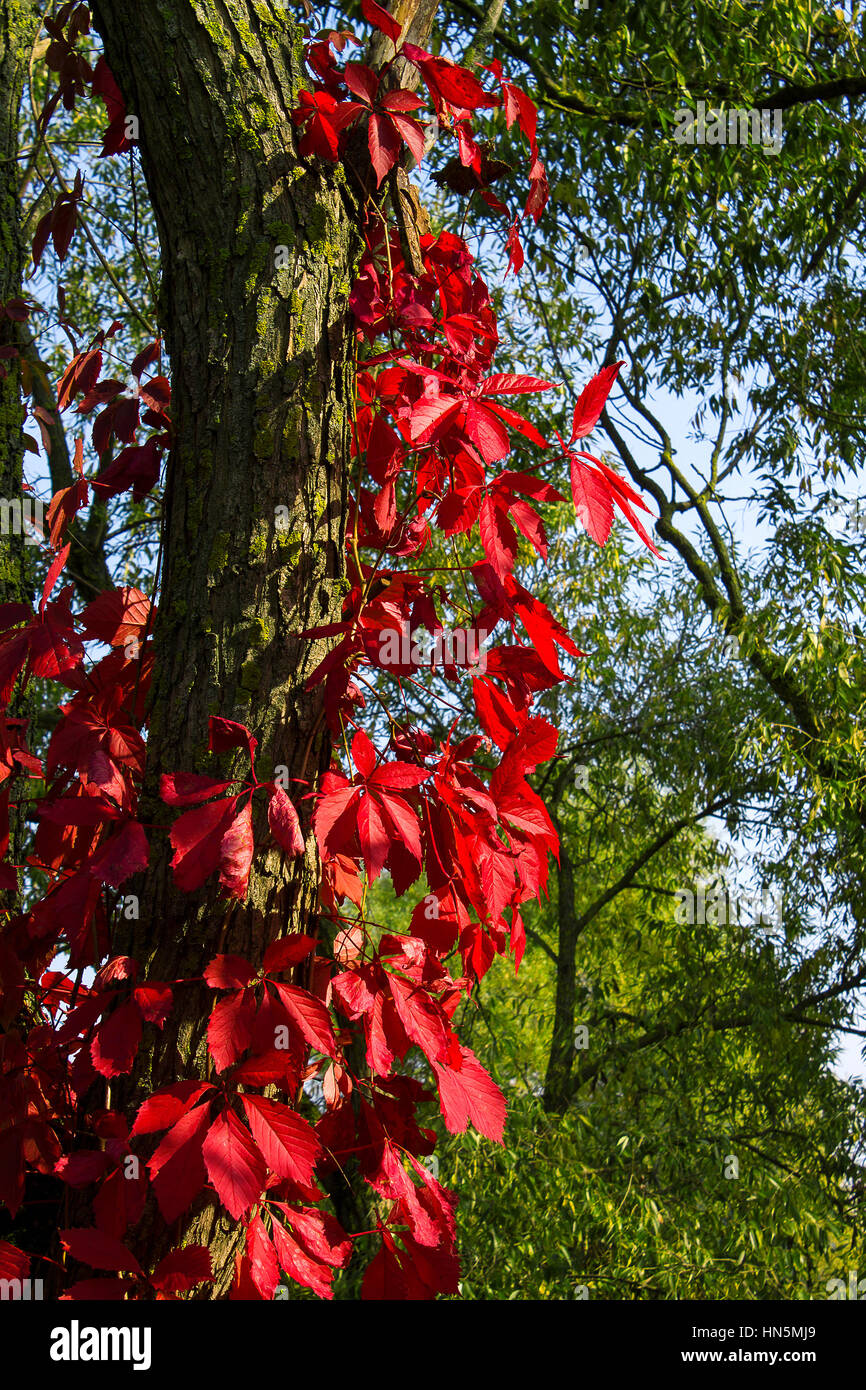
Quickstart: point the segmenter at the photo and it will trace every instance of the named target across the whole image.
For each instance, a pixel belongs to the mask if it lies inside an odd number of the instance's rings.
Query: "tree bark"
[[[239,1],[171,0],[134,13],[123,0],[98,0],[93,9],[110,67],[139,123],[142,161],[159,228],[163,276],[158,316],[171,360],[173,437],[166,484],[161,597],[155,625],[155,666],[142,819],[166,824],[174,817],[157,798],[159,774],[177,770],[248,775],[248,758],[217,759],[207,753],[209,715],[216,714],[248,724],[258,738],[257,771],[262,780],[286,766],[295,803],[331,759],[319,690],[307,695],[303,686],[326,648],[296,634],[339,618],[344,591],[344,534],[354,370],[348,297],[360,248],[359,207],[340,166],[298,159],[290,116],[302,78],[299,29],[278,9]],[[168,981],[199,976],[215,953],[236,951],[258,965],[268,942],[288,931],[314,929],[319,874],[307,803],[299,802],[307,855],[288,862],[267,834],[263,803],[253,805],[257,849],[245,902],[221,898],[213,881],[194,896],[175,891],[166,834],[153,834],[150,865],[141,883],[139,921],[117,923],[112,946],[140,961],[144,977]],[[177,986],[174,1011],[161,1035],[149,1027],[131,1078],[118,1097],[130,1120],[144,1094],[169,1081],[207,1075],[206,1028],[214,995],[200,984]],[[217,1277],[205,1296],[225,1297],[240,1232],[206,1200],[170,1234],[149,1213],[131,1241],[144,1267],[151,1267],[171,1245],[208,1244]]]

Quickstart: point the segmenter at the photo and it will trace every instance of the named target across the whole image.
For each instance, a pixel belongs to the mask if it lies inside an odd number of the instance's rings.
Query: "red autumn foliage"
[[[538,505],[564,501],[555,485],[522,464],[527,444],[558,481],[568,465],[578,521],[603,545],[616,507],[652,549],[635,511],[642,499],[602,461],[572,448],[595,427],[622,362],[602,369],[577,400],[571,438],[556,458],[536,426],[500,398],[542,394],[554,383],[492,370],[499,335],[490,295],[464,240],[450,232],[420,237],[423,274],[407,267],[398,235],[371,214],[352,302],[360,360],[354,444],[362,480],[348,517],[347,592],[340,621],[301,636],[334,639],[308,684],[320,691],[335,747],[351,751],[313,786],[312,835],[305,839],[297,804],[305,790],[257,780],[255,731],[220,716],[209,720],[210,753],[232,752],[245,780],[158,768],[169,826],[143,825],[138,817],[147,757],[145,715],[154,607],[138,588],[114,589],[73,613],[71,585],[51,598],[70,554],[63,535],[89,495],[143,497],[154,487],[172,438],[170,382],[158,372],[159,342],[134,358],[126,382],[102,377],[103,349],[121,327],[115,323],[70,360],[58,386],[59,409],[93,417],[90,436],[100,457],[121,446],[100,475],[78,481],[55,496],[49,509],[51,564],[38,610],[11,603],[0,610],[0,777],[40,780],[39,826],[26,867],[46,884],[21,915],[6,913],[0,936],[4,1032],[0,1041],[0,1198],[15,1215],[34,1171],[92,1194],[93,1224],[60,1231],[63,1248],[97,1274],[69,1286],[65,1298],[177,1297],[214,1277],[208,1252],[196,1246],[173,1250],[148,1272],[129,1248],[150,1191],[166,1224],[178,1221],[206,1188],[245,1233],[231,1297],[269,1300],[282,1274],[326,1299],[359,1234],[340,1228],[320,1183],[348,1153],[383,1203],[362,1295],[415,1299],[456,1292],[455,1198],[424,1166],[436,1139],[420,1118],[437,1103],[448,1132],[476,1131],[501,1144],[507,1115],[502,1091],[453,1028],[456,1007],[505,951],[519,964],[526,944],[520,907],[545,891],[557,833],[527,775],[556,754],[556,728],[532,709],[537,694],[568,678],[561,661],[580,653],[552,612],[515,577],[521,535],[543,562],[548,548]],[[175,887],[191,894],[214,882],[225,899],[245,900],[257,853],[317,854],[322,872],[321,932],[273,939],[260,963],[218,953],[201,972],[213,998],[207,1024],[208,1072],[162,1086],[142,1102],[131,1128],[117,1111],[80,1112],[95,1080],[129,1075],[144,1037],[164,1026],[184,981],[143,980],[138,962],[111,954],[110,894],[147,868],[153,837],[169,834]],[[308,45],[309,84],[293,114],[302,159],[338,160],[352,126],[365,127],[373,194],[396,165],[424,159],[425,128],[415,114],[428,103],[466,167],[481,168],[474,114],[499,109],[529,144],[529,198],[507,233],[508,268],[521,269],[520,221],[541,218],[548,193],[532,100],[493,63],[480,75],[404,43],[429,100],[392,85],[392,60],[379,71],[342,57],[348,36],[329,33]],[[435,638],[454,595],[429,566],[413,567],[435,531],[477,542],[480,557],[465,564],[467,630],[496,643],[480,663],[452,655],[441,668],[447,681],[471,670],[476,725],[438,740],[412,722],[401,682],[412,677],[414,661],[384,659],[386,638],[423,630]],[[74,43],[88,29],[86,7],[65,5],[49,23],[48,64],[60,77],[53,105],[96,93],[109,109],[103,155],[125,150],[123,100],[103,59],[91,70]],[[68,689],[43,765],[28,752],[26,721],[5,717],[12,698],[40,679]],[[413,903],[406,935],[367,933],[365,887],[387,871],[399,897],[424,878],[429,892]],[[38,264],[50,237],[61,261],[69,248],[83,187],[79,179],[37,226],[32,255]],[[387,738],[373,720],[364,691],[373,675],[394,695]],[[361,0],[365,19],[396,43],[401,28],[375,0]],[[317,1122],[298,1113],[303,1084],[321,1082]],[[267,800],[267,843],[255,843],[253,802]],[[26,1269],[26,1255],[0,1243],[0,1271]],[[18,1026],[25,979],[30,982],[36,1026]],[[352,1071],[348,1042],[360,1038],[367,1068]],[[134,1152],[142,1136],[161,1136],[145,1165]],[[5,865],[2,887],[16,889],[18,866]],[[521,441],[521,467],[507,467],[515,439]],[[8,792],[0,806],[8,851]]]

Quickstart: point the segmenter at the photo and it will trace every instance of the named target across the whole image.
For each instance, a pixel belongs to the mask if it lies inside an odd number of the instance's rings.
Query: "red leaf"
[[[521,771],[525,772],[554,757],[558,738],[557,728],[544,717],[534,716],[529,718],[511,746],[510,752],[512,756],[519,760]]]
[[[597,423],[621,367],[626,364],[624,360],[620,360],[602,369],[586,386],[579,397],[574,410],[572,434],[569,441],[570,445],[589,434]]]
[[[629,523],[646,546],[660,559],[664,558],[662,554],[654,544],[639,519],[631,510],[630,505],[618,496],[615,501]]]
[[[241,900],[246,897],[254,848],[251,799],[235,817],[223,835],[220,845],[220,868],[219,883],[230,895]]]
[[[204,1246],[190,1245],[173,1250],[160,1261],[150,1278],[150,1282],[154,1288],[165,1293],[186,1292],[201,1282],[212,1282],[214,1278],[210,1253]]]
[[[249,991],[239,991],[223,998],[214,1008],[209,1018],[207,1033],[209,1050],[219,1071],[223,1071],[236,1062],[251,1043],[254,1014]]]
[[[142,1016],[146,1023],[156,1023],[156,1027],[163,1027],[166,1019],[171,1012],[172,996],[170,988],[165,984],[139,984],[138,988],[132,991],[132,997],[135,1001]]]
[[[583,462],[576,455],[570,454],[572,495],[578,519],[583,527],[600,546],[604,546],[611,530],[614,511],[611,491],[603,476]]]
[[[529,375],[496,374],[481,380],[481,396],[487,396],[504,393],[509,394],[521,394],[538,392],[555,388],[556,384],[541,378]]]
[[[402,115],[390,108],[389,117],[398,134],[407,145],[416,163],[420,164],[424,157],[426,142],[426,135],[424,130],[417,120]],[[392,93],[390,102],[387,96],[382,104],[388,108],[393,101],[401,93]],[[409,96],[411,94],[405,93],[403,95]]]
[[[295,986],[275,982],[274,986],[284,1006],[308,1043],[321,1052],[333,1058],[338,1054],[329,1014],[324,1004],[305,990]]]
[[[43,588],[40,605],[40,616],[44,615],[45,606],[55,586],[57,579],[64,568],[72,546],[68,544],[54,557],[48,570]]]
[[[554,502],[565,502],[563,495],[543,480],[531,474],[509,470],[501,473],[493,482],[507,488],[509,492],[522,494],[539,501]]]
[[[412,442],[416,444],[428,443],[437,428],[445,425],[448,419],[458,413],[461,407],[461,400],[446,395],[432,398],[423,398],[414,405],[409,420],[409,431]]]
[[[393,1245],[383,1242],[378,1253],[370,1263],[365,1271],[361,1294],[363,1300],[404,1300],[407,1295],[407,1283]]]
[[[171,774],[163,774],[160,781],[160,794],[163,801],[170,805],[182,805],[201,802],[205,800],[211,795],[224,792],[233,783],[226,781],[222,781],[200,774],[179,772]]]
[[[442,59],[432,57],[429,53],[413,44],[404,43],[402,51],[421,71],[427,86],[438,105],[442,100],[458,108],[472,110],[482,107],[492,107],[499,105],[499,98],[488,95],[479,82],[468,70]]]
[[[279,1267],[276,1252],[260,1218],[257,1214],[248,1224],[246,1248],[250,1264],[250,1273],[252,1280],[263,1299],[272,1300],[279,1278]]]
[[[266,974],[279,972],[294,966],[307,957],[317,944],[315,938],[301,933],[295,933],[271,943],[264,954],[263,969]]]
[[[530,188],[525,209],[524,216],[532,216],[537,225],[550,196],[550,190],[545,168],[542,162],[536,158],[530,171]]]
[[[506,1113],[506,1104],[502,1093],[469,1048],[460,1046],[462,1063],[459,1069],[433,1063],[437,1075],[442,1113],[449,1132],[458,1133],[466,1130],[470,1121],[481,1134],[497,1143],[502,1143]]]
[[[211,1088],[208,1082],[190,1081],[183,1081],[164,1088],[146,1099],[140,1107],[131,1131],[131,1136],[156,1132],[170,1127],[193,1106],[198,1098]]]
[[[172,826],[169,838],[175,852],[172,862],[176,886],[184,892],[195,892],[215,870],[220,867],[223,835],[232,821],[236,797],[213,802],[186,812]]]
[[[535,549],[543,560],[547,560],[548,551],[545,528],[537,513],[522,499],[516,498],[511,501],[509,509],[510,515],[517,527]]]
[[[321,856],[328,860],[345,849],[351,849],[356,822],[355,805],[361,797],[360,789],[344,782],[329,786],[327,776],[323,781],[323,789],[317,800],[313,823]]]
[[[468,400],[465,407],[464,426],[466,435],[479,449],[486,463],[491,464],[506,457],[510,451],[510,443],[508,434],[494,414],[494,407],[484,406],[474,400]]]
[[[248,961],[239,955],[225,954],[214,957],[205,969],[203,977],[211,988],[239,990],[244,988],[255,975],[255,971]]]
[[[62,194],[55,205],[51,231],[54,247],[59,260],[63,262],[67,254],[78,220],[78,213],[77,200],[63,198]]]
[[[520,222],[519,216],[515,215],[510,225],[506,240],[506,248],[508,252],[508,259],[505,274],[506,279],[511,272],[518,276],[523,266],[525,258],[519,234]],[[508,217],[508,207],[496,198],[489,187],[482,187],[479,192],[482,199],[497,216]]]
[[[373,0],[361,0],[361,6],[364,17],[367,21],[393,41],[397,40],[402,32],[402,26],[392,17],[388,11]]]
[[[622,512],[628,522],[651,551],[660,559],[664,558],[655,546],[639,520],[632,511],[632,505],[648,512],[648,508],[639,495],[630,485],[601,460],[592,459],[609,485],[614,503]]]
[[[105,1179],[93,1201],[93,1213],[97,1227],[107,1234],[122,1240],[129,1225],[137,1223],[141,1216],[147,1195],[147,1183],[143,1175],[136,1178],[128,1177],[122,1168],[118,1167]]]
[[[216,716],[209,716],[209,750],[217,754],[234,747],[247,747],[252,762],[258,743],[247,727],[235,721]]]
[[[211,1127],[202,1147],[202,1154],[209,1178],[216,1190],[220,1200],[235,1221],[240,1220],[262,1193],[267,1175],[264,1159],[239,1119],[232,1111],[224,1111]]]
[[[79,1281],[68,1287],[65,1293],[58,1297],[63,1301],[120,1301],[124,1299],[129,1287],[129,1282],[120,1279],[97,1278]]]
[[[500,749],[504,750],[525,721],[525,716],[488,680],[483,681],[477,679],[473,681],[473,692],[477,714],[482,727]]]
[[[294,1208],[282,1203],[275,1203],[291,1221],[294,1234],[314,1258],[340,1269],[347,1264],[352,1252],[352,1243],[336,1219],[328,1213],[311,1207]]]
[[[47,517],[49,525],[49,540],[52,547],[58,547],[69,523],[88,502],[88,485],[85,479],[78,479],[74,484],[55,493],[48,508]],[[82,446],[79,439],[77,447]]]
[[[101,1150],[86,1150],[67,1155],[60,1159],[54,1168],[55,1175],[72,1187],[83,1186],[104,1176],[109,1157]]]
[[[141,1267],[136,1259],[120,1241],[94,1228],[63,1229],[59,1232],[61,1243],[73,1258],[94,1268],[118,1271],[127,1271],[137,1274],[142,1274]]]
[[[381,872],[387,859],[390,848],[390,838],[379,807],[373,797],[367,794],[362,801],[358,811],[358,830],[362,854],[370,881],[374,882]]]
[[[339,140],[340,130],[366,108],[358,103],[344,103],[341,110],[331,93],[300,91],[299,96],[300,106],[292,111],[292,120],[297,126],[306,125],[306,130],[298,146],[301,156],[314,155],[331,160],[337,160],[339,153]]]
[[[114,1011],[105,1022],[100,1024],[92,1041],[90,1051],[94,1067],[102,1075],[109,1078],[127,1073],[131,1070],[141,1037],[142,1025],[141,1013],[132,1001],[127,1001]]]
[[[377,186],[379,186],[397,160],[401,145],[401,138],[392,121],[385,115],[374,112],[369,116],[368,142],[371,162],[377,177]]]
[[[29,1275],[30,1257],[24,1252],[4,1241],[0,1241],[0,1278],[7,1279],[24,1279]]]
[[[307,1187],[312,1184],[314,1171],[321,1152],[320,1141],[308,1123],[298,1114],[278,1102],[251,1095],[242,1095],[242,1100],[253,1136],[270,1170],[282,1178],[291,1180]]]
[[[170,403],[171,395],[170,383],[164,376],[156,375],[140,385],[139,394],[141,399],[147,407],[158,415],[165,412]]]
[[[409,1038],[419,1046],[431,1063],[444,1061],[448,1048],[449,1029],[441,1007],[422,986],[418,986],[393,974],[388,974],[388,982],[400,1020]]]
[[[506,82],[502,84],[505,103],[506,128],[510,128],[516,119],[520,128],[534,152],[536,147],[537,109],[535,105],[525,92],[512,84]]]
[[[281,1267],[289,1276],[302,1286],[310,1289],[322,1298],[329,1299],[333,1297],[331,1286],[334,1271],[327,1265],[323,1265],[312,1258],[297,1242],[279,1221],[272,1220],[272,1237]]]
[[[136,821],[127,821],[118,833],[102,844],[98,852],[89,864],[90,871],[102,882],[117,889],[132,875],[143,871],[148,866],[149,846],[142,826]]]
[[[277,842],[286,853],[293,857],[304,853],[305,844],[295,807],[283,788],[276,784],[268,802],[268,821],[270,829]]]
[[[486,556],[499,578],[503,580],[513,570],[517,555],[518,546],[517,535],[505,512],[488,495],[482,502],[479,517],[479,531]]]
[[[125,587],[102,593],[85,608],[80,617],[87,637],[102,641],[111,646],[124,645],[130,637],[135,638],[143,637],[152,610],[148,597],[135,587]]]
[[[351,753],[353,761],[359,773],[366,779],[372,775],[377,761],[377,755],[375,747],[369,737],[363,730],[359,729],[355,734],[352,742]]]
[[[429,778],[431,774],[429,770],[415,764],[397,761],[381,764],[368,778],[369,785],[379,788],[402,789],[418,786]]]
[[[541,449],[548,449],[548,443],[531,422],[509,408],[491,402],[487,408]]]
[[[381,808],[385,818],[400,841],[420,866],[422,861],[422,850],[419,825],[416,814],[403,799],[380,791]],[[390,871],[394,872],[393,853]]]
[[[171,1224],[191,1204],[205,1183],[207,1176],[202,1156],[203,1143],[210,1123],[210,1105],[202,1105],[190,1110],[177,1121],[164,1137],[148,1164],[152,1184],[163,1219]]]
[[[379,84],[379,77],[366,64],[351,61],[346,63],[343,69],[343,79],[350,92],[368,105],[372,105],[376,97]]]
[[[233,1082],[241,1084],[261,1087],[277,1083],[281,1089],[290,1093],[296,1092],[301,1080],[291,1052],[285,1049],[270,1048],[264,1052],[255,1054],[241,1063],[234,1071],[232,1077]]]
[[[131,375],[139,380],[145,370],[158,359],[161,347],[161,340],[157,339],[134,358],[130,368]]]
[[[38,267],[40,263],[49,239],[53,221],[54,211],[53,207],[44,214],[37,225],[32,242],[32,257],[34,266]]]
[[[373,1180],[377,1189],[399,1201],[407,1217],[414,1239],[424,1246],[437,1246],[442,1233],[422,1199],[421,1192],[404,1166],[401,1158],[390,1143],[384,1146],[380,1175],[385,1181]]]

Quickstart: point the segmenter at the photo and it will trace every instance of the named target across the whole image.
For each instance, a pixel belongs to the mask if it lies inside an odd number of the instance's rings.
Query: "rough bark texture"
[[[257,771],[263,780],[281,766],[311,784],[331,755],[318,692],[304,694],[304,683],[324,652],[323,643],[297,640],[300,630],[338,619],[342,600],[346,480],[353,392],[352,342],[347,304],[360,244],[358,210],[339,167],[302,163],[296,155],[290,115],[301,78],[299,30],[278,6],[205,0],[160,0],[136,12],[120,0],[98,0],[94,16],[129,111],[139,116],[142,159],[161,237],[163,278],[159,317],[170,356],[175,437],[167,480],[161,605],[155,627],[156,658],[143,819],[167,824],[174,816],[156,798],[158,774],[176,770],[248,773],[247,758],[217,759],[207,754],[208,716],[218,714],[247,723],[259,740]],[[237,951],[257,963],[269,941],[289,930],[310,928],[317,895],[317,868],[307,803],[299,803],[308,855],[288,863],[267,835],[263,801],[254,812],[257,851],[246,902],[225,901],[210,884],[197,896],[174,890],[166,835],[154,835],[150,867],[140,885],[140,919],[116,927],[113,948],[136,956],[151,979],[194,978],[217,951]],[[192,984],[177,989],[175,1012],[160,1037],[150,1028],[135,1073],[119,1094],[130,1116],[144,1091],[181,1077],[207,1075],[205,1032],[213,994]],[[208,1297],[226,1296],[238,1231],[205,1203],[173,1232],[170,1244],[208,1244],[218,1277]],[[146,1268],[167,1249],[158,1224],[146,1222],[132,1244]],[[288,790],[296,801],[308,788],[295,781]]]

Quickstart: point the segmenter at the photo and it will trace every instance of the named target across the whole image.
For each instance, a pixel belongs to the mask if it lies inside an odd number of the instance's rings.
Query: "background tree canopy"
[[[562,840],[548,902],[525,913],[527,947],[519,975],[503,956],[460,1009],[461,1033],[507,1092],[510,1116],[503,1149],[442,1131],[441,1179],[461,1190],[462,1296],[474,1299],[806,1299],[826,1297],[827,1281],[866,1267],[862,1042],[866,895],[866,777],[862,472],[866,425],[864,239],[866,219],[866,9],[810,3],[655,3],[454,0],[441,13],[430,47],[463,62],[499,56],[537,102],[552,199],[527,241],[523,272],[503,277],[503,222],[477,195],[457,188],[434,151],[420,188],[434,229],[465,219],[496,292],[503,330],[499,368],[554,378],[566,389],[538,405],[539,428],[568,430],[567,405],[600,366],[626,361],[591,444],[652,503],[658,562],[617,522],[603,551],[575,524],[571,506],[548,504],[549,564],[541,565],[521,540],[521,563],[546,603],[585,650],[541,707],[559,730],[558,758],[535,778]],[[62,269],[50,248],[25,290],[40,306],[23,366],[53,448],[28,460],[30,482],[45,495],[72,484],[72,444],[57,413],[56,382],[69,353],[64,314],[85,341],[116,317],[138,350],[153,339],[161,274],[156,221],[135,150],[124,160],[97,160],[104,122],[90,103],[36,126],[53,77],[31,59],[16,154],[25,241],[92,146],[79,235]],[[159,496],[124,497],[112,515],[98,498],[71,526],[69,572],[83,603],[109,581],[151,589],[157,568]],[[782,146],[678,143],[678,112],[706,109],[781,113]],[[384,879],[372,896],[382,930],[407,931],[407,911]],[[494,193],[517,187],[506,140],[503,166],[490,172]],[[56,716],[29,708],[45,744]],[[45,575],[28,552],[29,580],[37,594]],[[18,47],[40,53],[33,20]],[[337,1278],[337,1296],[356,1296],[356,1286]]]
[[[550,906],[531,915],[527,959],[516,981],[503,960],[483,983],[472,1022],[473,1045],[510,1077],[513,1109],[508,1150],[493,1156],[470,1140],[451,1140],[448,1161],[462,1181],[467,1293],[476,1298],[814,1298],[863,1262],[862,966],[864,853],[862,448],[863,424],[864,12],[811,4],[569,5],[492,5],[497,49],[516,61],[541,107],[552,195],[518,284],[502,287],[515,368],[545,372],[579,390],[594,363],[627,360],[602,422],[608,454],[655,503],[665,565],[621,543],[601,553],[556,517],[549,588],[556,610],[587,648],[574,685],[552,707],[563,757],[538,782],[555,808],[564,851]],[[782,112],[782,149],[679,144],[672,138],[678,110],[706,107]],[[676,909],[701,883],[769,894],[769,921],[730,923],[730,907],[691,924]],[[457,0],[450,38],[456,52],[485,21],[482,8]]]

